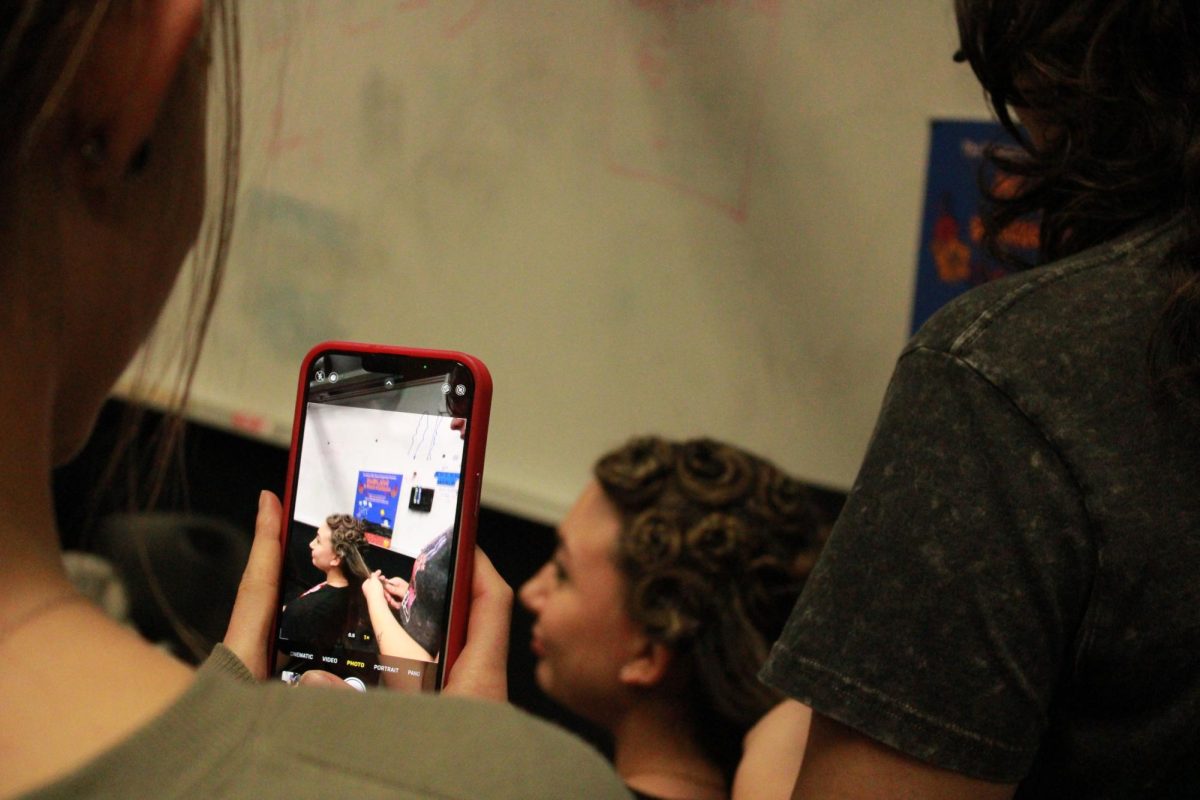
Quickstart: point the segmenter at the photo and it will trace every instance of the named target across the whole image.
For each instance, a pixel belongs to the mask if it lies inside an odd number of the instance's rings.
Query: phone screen
[[[293,683],[308,669],[323,669],[361,689],[380,684],[419,691],[440,687],[464,502],[464,474],[475,393],[473,372],[460,362],[403,355],[328,351],[310,359],[292,468],[288,527],[276,630],[275,675]]]

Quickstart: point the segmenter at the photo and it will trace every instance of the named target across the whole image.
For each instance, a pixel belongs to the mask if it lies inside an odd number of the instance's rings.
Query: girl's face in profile
[[[327,524],[322,524],[313,540],[310,542],[311,558],[313,565],[323,572],[328,572],[340,564],[340,560],[334,552],[331,540],[331,531]]]
[[[544,692],[570,709],[603,724],[606,717],[616,710],[613,703],[622,687],[621,669],[645,638],[625,612],[625,580],[616,567],[614,556],[621,523],[618,513],[596,482],[591,482],[558,528],[558,546],[551,560],[520,589],[519,599],[535,616],[531,646],[537,661],[536,680]]]

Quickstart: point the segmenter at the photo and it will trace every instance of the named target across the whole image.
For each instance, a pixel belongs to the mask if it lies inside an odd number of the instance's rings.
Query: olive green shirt
[[[230,651],[219,645],[183,696],[154,721],[78,771],[25,797],[43,800],[94,798],[288,798],[351,798],[361,800],[376,798],[601,798],[629,800],[630,795],[602,756],[572,735],[508,705],[455,698],[376,691],[361,693],[258,684]]]

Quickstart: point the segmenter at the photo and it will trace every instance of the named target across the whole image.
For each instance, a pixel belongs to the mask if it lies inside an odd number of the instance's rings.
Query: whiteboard
[[[225,284],[193,388],[195,417],[284,445],[289,439],[298,365],[314,342],[338,338],[467,351],[489,364],[496,385],[482,499],[489,505],[542,521],[557,520],[580,490],[596,457],[636,433],[718,436],[768,456],[804,480],[842,490],[852,484],[911,312],[929,124],[934,117],[988,118],[970,69],[950,60],[957,43],[950,0],[266,0],[243,3],[245,143],[238,223]]]

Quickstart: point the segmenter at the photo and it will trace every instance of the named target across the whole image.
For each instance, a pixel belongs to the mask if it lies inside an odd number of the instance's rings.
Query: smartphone
[[[308,669],[325,669],[360,690],[379,685],[417,691],[440,691],[464,641],[492,386],[485,364],[464,353],[329,341],[311,349],[301,367],[284,504],[283,564],[270,659],[276,678],[295,683]]]

